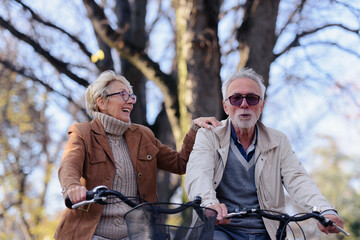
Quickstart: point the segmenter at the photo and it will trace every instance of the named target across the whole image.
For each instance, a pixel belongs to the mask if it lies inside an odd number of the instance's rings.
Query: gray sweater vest
[[[222,179],[216,190],[218,200],[226,205],[229,213],[232,212],[238,211],[245,208],[260,208],[258,201],[254,175],[255,171],[255,158],[254,154],[249,162],[247,162],[231,138],[231,143],[227,161]],[[259,233],[266,233],[266,230],[263,221],[261,217],[252,216],[250,217],[231,219],[230,225],[225,225],[222,227],[227,227],[235,229],[248,234]]]

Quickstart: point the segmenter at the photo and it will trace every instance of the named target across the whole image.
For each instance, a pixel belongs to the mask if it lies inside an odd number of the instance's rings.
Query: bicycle
[[[248,216],[255,215],[263,217],[269,219],[279,221],[279,226],[277,230],[276,237],[277,240],[284,240],[286,237],[286,230],[288,226],[293,234],[294,239],[296,238],[292,229],[289,225],[290,222],[295,222],[299,227],[305,240],[306,238],[305,234],[298,222],[307,220],[308,219],[313,218],[319,221],[324,227],[330,226],[334,226],[341,232],[347,236],[350,236],[350,234],[330,220],[320,214],[320,213],[315,207],[311,213],[299,213],[292,216],[288,215],[288,214],[270,210],[260,209],[245,209],[241,211],[229,213],[225,218],[242,218]]]
[[[191,240],[206,239],[212,239],[216,220],[217,212],[212,209],[200,206],[201,202],[201,197],[196,197],[194,201],[187,202],[182,204],[178,203],[152,202],[137,203],[121,193],[114,190],[110,190],[105,186],[98,186],[86,193],[86,200],[73,204],[67,195],[65,201],[65,205],[72,210],[89,204],[97,203],[103,205],[108,204],[114,204],[116,198],[133,208],[126,213],[124,217],[127,227],[130,240],[145,239],[154,240],[187,239]],[[196,213],[198,221],[191,224],[192,214]]]

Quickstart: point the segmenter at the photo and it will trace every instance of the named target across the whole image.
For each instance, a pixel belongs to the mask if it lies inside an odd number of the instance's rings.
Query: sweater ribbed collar
[[[121,120],[115,118],[109,115],[101,113],[102,112],[94,112],[93,115],[94,117],[99,119],[99,120],[102,124],[106,133],[110,135],[117,136],[122,136],[129,127],[130,127],[131,123],[132,122],[125,122]]]

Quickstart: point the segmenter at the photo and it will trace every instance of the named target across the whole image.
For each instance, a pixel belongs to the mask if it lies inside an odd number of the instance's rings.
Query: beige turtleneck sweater
[[[130,197],[137,197],[137,191],[136,175],[131,161],[127,144],[123,135],[130,125],[130,123],[127,123],[105,114],[95,111],[94,116],[99,119],[103,126],[107,135],[116,165],[116,170],[112,185],[112,189],[120,192],[124,195]],[[122,239],[128,236],[126,225],[124,218],[125,213],[131,209],[127,204],[118,201],[120,199],[114,199],[112,204],[105,205],[102,215],[95,231],[94,238],[92,239],[96,239],[96,236],[102,237],[101,239]]]

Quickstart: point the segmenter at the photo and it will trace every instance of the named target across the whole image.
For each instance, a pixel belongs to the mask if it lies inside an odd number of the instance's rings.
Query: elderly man
[[[251,69],[243,69],[224,82],[222,88],[224,112],[230,117],[222,121],[222,126],[211,129],[200,129],[197,134],[195,144],[187,165],[185,181],[185,188],[190,200],[198,195],[202,197],[204,206],[215,209],[218,213],[217,224],[214,235],[214,239],[275,239],[278,222],[256,217],[229,220],[224,218],[228,212],[233,212],[237,209],[250,208],[261,208],[284,212],[285,208],[284,186],[291,198],[301,207],[309,211],[315,206],[320,208],[324,216],[335,222],[338,226],[343,227],[343,220],[339,217],[334,209],[321,193],[295,155],[288,139],[282,132],[266,127],[258,120],[265,105],[264,97],[266,89],[263,82],[263,78]],[[318,223],[319,229],[326,233],[334,233],[339,231],[334,227],[324,227]]]

